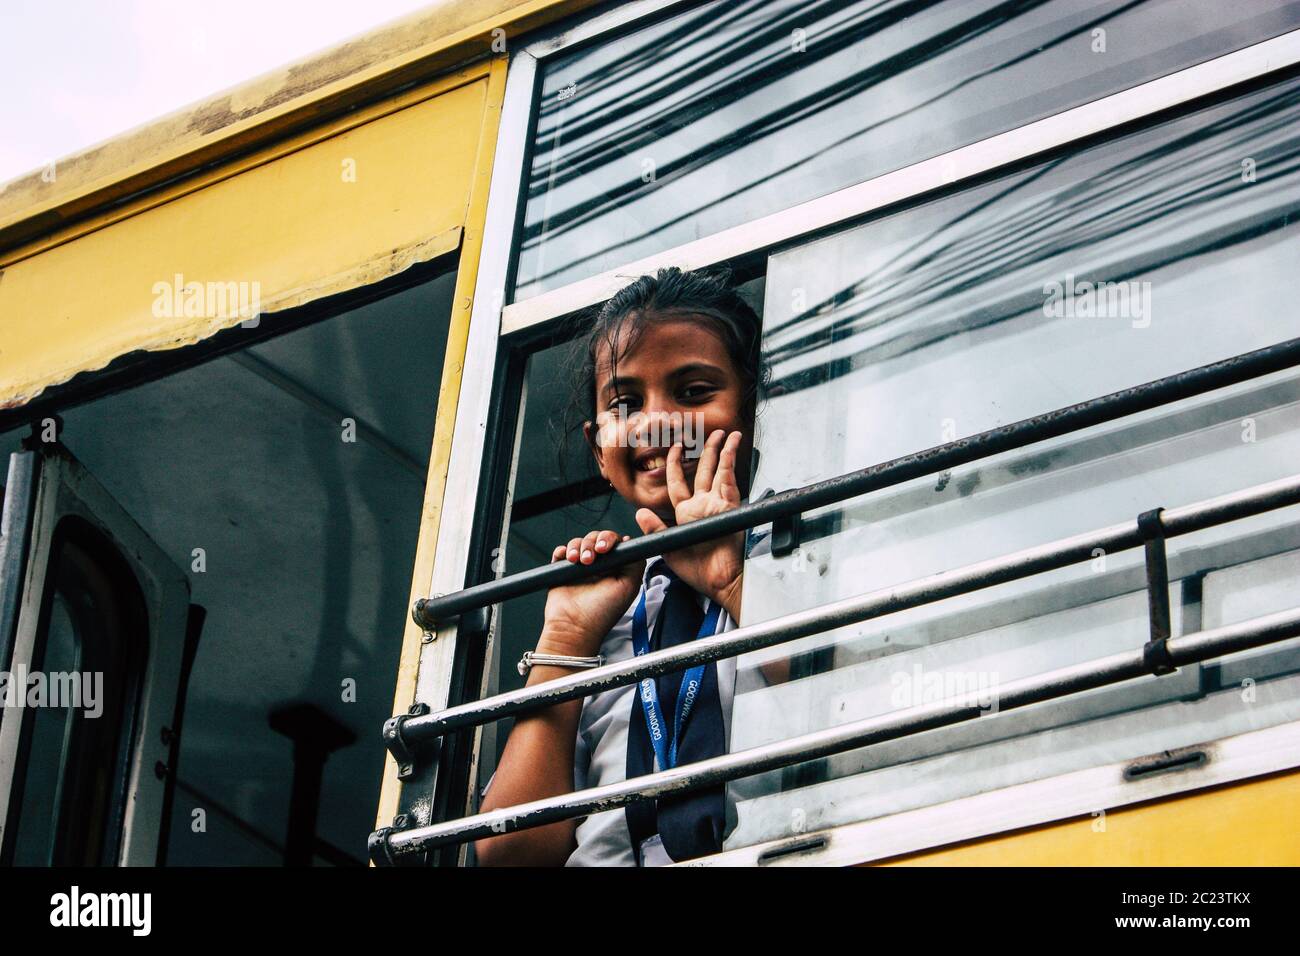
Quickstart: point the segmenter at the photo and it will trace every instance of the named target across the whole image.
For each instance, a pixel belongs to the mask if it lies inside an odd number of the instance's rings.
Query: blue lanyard
[[[656,679],[652,677],[644,678],[639,685],[639,695],[644,710],[651,742],[661,770],[676,767],[678,743],[698,695],[707,665],[697,665],[686,671],[680,687],[671,748],[666,751],[665,722],[657,691]],[[633,614],[632,627],[635,656],[639,657],[650,651],[646,606],[646,590],[644,585]],[[721,607],[709,601],[697,638],[715,634]]]

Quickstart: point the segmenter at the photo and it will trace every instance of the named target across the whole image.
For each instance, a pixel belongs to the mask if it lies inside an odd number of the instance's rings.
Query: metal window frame
[[[429,595],[451,594],[489,576],[486,543],[497,540],[507,524],[508,497],[493,482],[518,449],[503,447],[518,435],[514,426],[525,367],[523,359],[566,315],[612,295],[629,269],[646,271],[668,263],[691,268],[772,252],[945,189],[964,186],[1060,148],[1119,133],[1134,122],[1157,121],[1161,115],[1300,64],[1300,30],[1293,31],[728,230],[517,303],[505,304],[513,287],[517,239],[524,212],[522,197],[540,90],[539,62],[583,43],[601,41],[614,32],[693,5],[694,0],[643,0],[609,9],[532,41],[512,55],[488,200],[483,253],[475,285],[464,376],[459,397],[445,499],[463,504],[443,513]],[[462,645],[491,634],[496,615],[451,620],[426,635],[419,663],[413,716],[446,709],[458,677],[464,679]],[[438,817],[455,813],[447,785],[439,780],[439,766],[473,765],[446,747],[424,768],[409,767],[394,828],[427,826]],[[495,520],[479,523],[481,503],[498,500]],[[443,854],[436,861],[455,862]]]

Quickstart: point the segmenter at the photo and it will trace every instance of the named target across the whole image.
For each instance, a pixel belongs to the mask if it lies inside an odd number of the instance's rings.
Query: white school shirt
[[[601,692],[585,698],[578,725],[574,766],[574,789],[581,790],[626,780],[627,743],[632,707],[638,685],[634,684]],[[577,846],[566,862],[566,866],[636,866],[636,862],[624,807],[584,817],[576,829]],[[599,652],[610,663],[634,657],[632,622],[635,600],[603,640]],[[731,657],[716,662],[725,744],[730,750],[732,709],[737,659]],[[653,634],[658,612],[670,579],[658,572],[648,581],[643,574],[648,633]],[[730,786],[726,786],[726,834],[735,828],[736,814]],[[720,610],[716,635],[737,627],[725,609]],[[707,599],[696,593],[702,609]]]

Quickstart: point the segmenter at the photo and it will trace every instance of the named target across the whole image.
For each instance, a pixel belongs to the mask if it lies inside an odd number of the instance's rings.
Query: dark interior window
[[[148,646],[148,620],[143,595],[135,576],[111,542],[84,520],[67,516],[56,530],[36,644],[24,693],[32,700],[44,686],[42,704],[22,711],[26,720],[19,752],[17,820],[13,862],[18,865],[115,865],[121,840],[127,778],[141,682]]]

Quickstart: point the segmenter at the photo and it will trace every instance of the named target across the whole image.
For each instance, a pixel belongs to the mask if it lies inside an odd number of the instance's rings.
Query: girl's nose
[[[684,425],[683,412],[673,403],[664,402],[653,406],[648,402],[643,408],[634,429],[635,438],[639,447],[666,447],[686,438]]]

